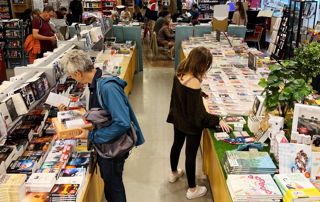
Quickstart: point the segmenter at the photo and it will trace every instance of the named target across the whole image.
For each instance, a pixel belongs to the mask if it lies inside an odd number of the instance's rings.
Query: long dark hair
[[[177,76],[179,77],[183,77],[184,75],[188,73],[192,73],[194,77],[198,79],[200,81],[202,81],[202,78],[211,66],[212,62],[212,55],[209,50],[204,47],[197,47],[193,49],[192,50],[186,59],[183,60],[180,64],[177,71]]]
[[[246,16],[243,4],[243,3],[239,1],[237,2],[236,3],[237,8],[238,6],[238,10],[240,14],[240,16],[242,19],[246,19]]]

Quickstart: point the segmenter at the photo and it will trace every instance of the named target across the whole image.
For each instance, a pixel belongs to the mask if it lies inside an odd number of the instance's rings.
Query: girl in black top
[[[186,160],[185,165],[189,188],[186,195],[187,199],[192,199],[206,195],[207,190],[205,186],[196,186],[195,179],[196,156],[200,143],[203,128],[213,128],[219,125],[223,131],[230,132],[231,128],[221,119],[217,116],[207,113],[202,99],[201,82],[203,77],[210,67],[212,62],[212,56],[209,50],[203,47],[197,47],[192,50],[187,58],[181,62],[174,78],[170,105],[170,109],[167,122],[174,124],[174,141],[171,149],[170,160],[172,173],[170,173],[169,182],[174,182],[183,175],[182,169],[178,169],[177,167],[181,150],[186,138]]]

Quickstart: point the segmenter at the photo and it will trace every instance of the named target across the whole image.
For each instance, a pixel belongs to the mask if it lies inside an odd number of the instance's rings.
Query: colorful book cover
[[[262,169],[276,169],[276,167],[272,160],[270,156],[267,152],[259,152],[241,151],[226,151],[227,156],[231,166],[236,167],[248,168],[257,169],[261,168]]]
[[[67,169],[63,169],[61,172],[62,173],[62,177],[68,177],[83,176],[86,174],[86,169],[84,168],[71,168]]]
[[[310,178],[311,174],[311,164],[312,156],[311,147],[310,145],[298,144],[290,143],[286,143],[284,144],[280,144],[279,147],[279,173],[281,174],[298,173],[302,173],[306,176],[304,177]]]
[[[10,165],[7,171],[9,172],[7,173],[24,172],[32,172],[36,163],[36,161],[32,160],[15,160],[17,161],[13,161]]]
[[[311,178],[314,180],[320,180],[320,152],[312,152],[312,159]]]
[[[231,194],[232,195],[241,197],[260,196],[269,196],[282,197],[282,195],[279,189],[272,178],[271,175],[228,175],[227,182],[229,190]]]
[[[79,184],[55,184],[51,190],[50,193],[51,196],[76,196],[78,192],[79,186]]]
[[[298,189],[308,189],[315,188],[311,182],[301,173],[292,173],[288,174],[276,174],[274,177],[275,180],[280,189],[283,193],[284,195],[289,189],[293,190]]]
[[[49,193],[45,192],[30,192],[26,193],[26,194],[25,198],[23,202],[49,202]]]

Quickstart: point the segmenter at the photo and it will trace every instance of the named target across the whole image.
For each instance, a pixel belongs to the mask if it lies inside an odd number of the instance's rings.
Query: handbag
[[[130,124],[130,129],[120,136],[108,142],[104,143],[94,143],[94,141],[89,143],[93,148],[101,157],[106,158],[114,158],[122,156],[128,152],[136,145],[137,139],[136,130],[132,121]],[[100,129],[108,126],[111,124],[112,118],[110,114],[107,110],[100,108],[91,108],[84,116],[86,120],[92,123],[95,129]],[[103,104],[99,92],[97,95],[100,106]]]

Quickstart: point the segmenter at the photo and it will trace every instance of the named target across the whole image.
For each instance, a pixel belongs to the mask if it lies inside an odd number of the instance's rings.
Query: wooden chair
[[[246,37],[245,40],[247,42],[253,42],[258,46],[258,50],[260,50],[260,42],[264,28],[262,26],[258,25],[255,27],[255,31],[253,35],[251,36]]]
[[[170,58],[172,57],[167,54],[169,50],[169,48],[164,46],[159,46],[157,39],[157,35],[156,32],[153,32],[151,38],[150,45],[151,51],[152,49],[153,56],[158,56],[160,52],[161,53],[164,55],[168,56]]]

